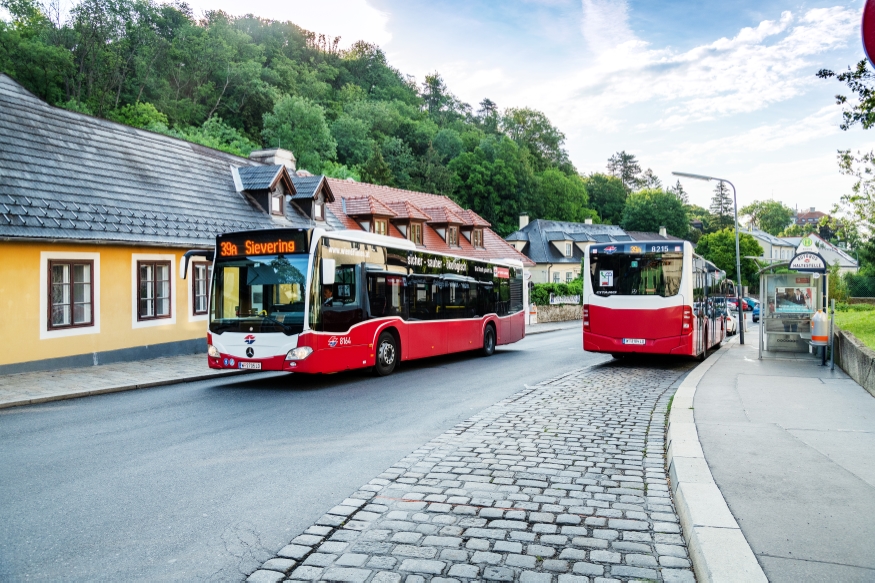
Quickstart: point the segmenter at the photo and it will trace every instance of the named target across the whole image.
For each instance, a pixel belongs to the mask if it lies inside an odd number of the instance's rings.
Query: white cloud
[[[625,0],[582,0],[583,15],[581,22],[581,31],[591,50],[597,54],[627,42],[634,40],[634,35],[628,25],[628,6]]]
[[[676,129],[690,123],[711,120],[735,114],[753,112],[800,95],[817,81],[813,74],[817,67],[811,58],[824,52],[845,46],[859,25],[859,11],[841,7],[810,9],[800,19],[785,11],[778,20],[765,20],[757,26],[743,29],[733,38],[725,38],[682,52],[667,49],[653,49],[646,43],[632,36],[625,21],[625,3],[606,0],[583,0],[585,13],[592,10],[591,24],[605,18],[614,24],[602,33],[588,32],[587,43],[600,47],[595,58],[570,77],[553,82],[547,91],[538,91],[542,102],[544,94],[553,96],[549,110],[559,112],[558,122],[604,131],[614,131],[627,126],[623,123],[630,114],[624,108],[645,103],[660,109],[650,121],[655,128]]]

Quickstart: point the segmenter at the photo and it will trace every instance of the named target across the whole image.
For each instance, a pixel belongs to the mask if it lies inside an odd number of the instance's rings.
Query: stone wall
[[[847,374],[875,397],[875,352],[852,334],[843,330],[836,330],[834,341],[835,361]]]
[[[848,304],[875,304],[875,298],[865,297],[852,297],[848,299]]]
[[[580,320],[582,317],[582,306],[578,305],[552,305],[548,306],[537,306],[537,313],[538,323],[559,322],[565,321]]]

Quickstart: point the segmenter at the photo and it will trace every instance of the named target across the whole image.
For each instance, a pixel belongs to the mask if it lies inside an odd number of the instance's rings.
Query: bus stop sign
[[[875,57],[875,0],[866,0],[865,6],[863,11],[862,26],[862,38],[865,51],[870,62],[875,66],[875,60],[872,59]]]

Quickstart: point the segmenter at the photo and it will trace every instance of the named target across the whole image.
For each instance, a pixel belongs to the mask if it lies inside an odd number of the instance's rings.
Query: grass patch
[[[671,409],[674,396],[673,394],[669,399],[667,407],[667,412],[670,412],[671,410]]]
[[[835,317],[835,322],[838,327],[853,334],[863,342],[870,348],[875,348],[875,311],[871,310],[859,311],[836,312]]]

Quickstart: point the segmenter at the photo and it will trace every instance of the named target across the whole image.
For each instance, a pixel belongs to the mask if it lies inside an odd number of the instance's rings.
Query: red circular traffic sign
[[[875,0],[866,0],[863,12],[862,23],[862,38],[865,51],[870,62],[875,66],[875,60],[872,59],[875,54]]]

